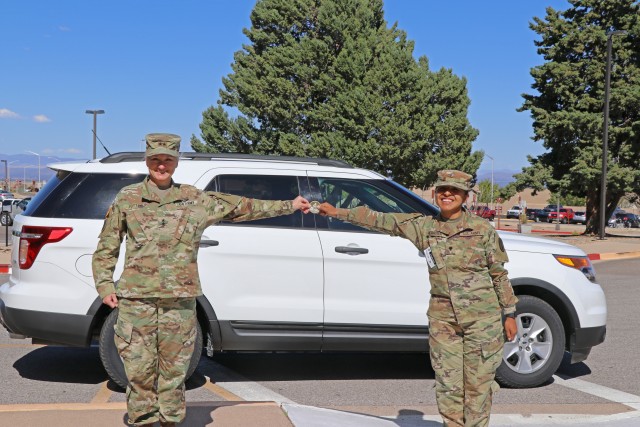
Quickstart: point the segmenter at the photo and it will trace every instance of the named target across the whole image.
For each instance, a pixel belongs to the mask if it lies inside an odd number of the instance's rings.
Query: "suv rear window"
[[[109,207],[119,190],[128,185],[142,181],[146,175],[142,174],[129,175],[123,174],[71,173],[67,171],[58,171],[56,175],[43,187],[29,203],[23,215],[27,216],[53,218],[98,219],[103,219]]]

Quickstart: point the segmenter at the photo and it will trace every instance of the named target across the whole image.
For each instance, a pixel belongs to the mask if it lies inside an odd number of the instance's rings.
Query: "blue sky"
[[[250,26],[249,14],[255,4],[254,0],[113,1],[105,2],[77,1],[4,1],[0,18],[0,155],[28,154],[25,149],[46,156],[87,159],[92,157],[92,116],[84,112],[88,109],[104,109],[106,114],[98,116],[97,134],[111,152],[140,150],[144,134],[151,132],[173,132],[183,136],[182,150],[190,150],[188,142],[192,134],[198,135],[202,112],[217,101],[222,78],[230,72],[234,54],[247,40],[241,30]],[[471,103],[468,119],[481,133],[473,145],[494,158],[494,170],[518,171],[527,164],[526,155],[543,153],[542,145],[531,140],[532,132],[530,114],[515,112],[522,102],[521,93],[531,92],[530,67],[543,63],[533,43],[536,36],[528,27],[534,16],[544,17],[547,6],[566,10],[567,0],[511,0],[450,2],[434,0],[385,0],[385,17],[390,26],[395,22],[415,43],[414,57],[427,55],[432,69],[451,68],[457,75],[467,77]],[[480,172],[491,171],[491,160],[486,157]],[[107,154],[98,144],[98,158]]]

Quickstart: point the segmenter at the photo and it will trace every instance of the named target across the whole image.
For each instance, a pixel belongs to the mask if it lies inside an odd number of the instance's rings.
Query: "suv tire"
[[[517,338],[512,342],[506,342],[502,363],[496,373],[496,379],[501,385],[513,388],[519,388],[536,387],[548,381],[559,367],[564,355],[565,334],[562,322],[558,314],[548,303],[534,296],[524,295],[518,297],[516,322],[518,326]],[[525,335],[533,331],[537,333],[535,337],[529,337]],[[524,357],[528,357],[530,362],[526,364],[522,363]]]
[[[118,309],[115,309],[107,316],[102,327],[99,339],[99,352],[100,358],[105,369],[110,378],[119,386],[126,390],[128,382],[122,360],[118,354],[114,339],[114,326],[117,319]],[[198,322],[196,322],[196,337],[194,350],[187,373],[186,380],[191,376],[197,367],[203,350],[203,337],[201,328]]]

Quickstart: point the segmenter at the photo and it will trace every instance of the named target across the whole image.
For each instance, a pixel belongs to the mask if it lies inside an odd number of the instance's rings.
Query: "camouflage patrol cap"
[[[145,156],[148,157],[157,154],[164,154],[176,157],[179,157],[179,150],[181,139],[178,135],[166,133],[152,133],[146,135],[146,149]]]
[[[438,179],[435,185],[436,189],[439,187],[447,186],[457,188],[467,192],[472,191],[472,176],[464,172],[457,170],[441,170],[437,172]]]

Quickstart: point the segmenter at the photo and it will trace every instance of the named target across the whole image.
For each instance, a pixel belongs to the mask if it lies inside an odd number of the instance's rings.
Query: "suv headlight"
[[[592,264],[587,256],[576,256],[554,255],[557,261],[564,265],[568,267],[574,268],[580,271],[584,274],[587,279],[594,283],[596,282],[596,276],[595,271]]]

